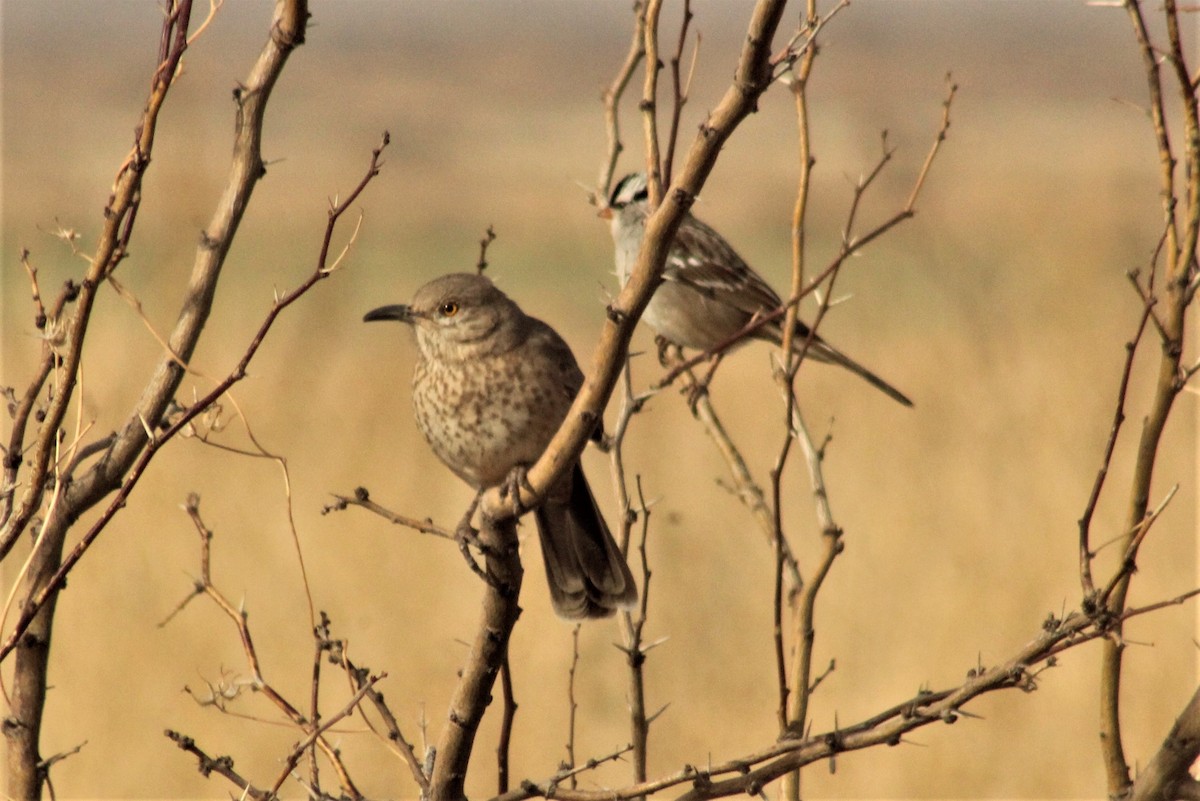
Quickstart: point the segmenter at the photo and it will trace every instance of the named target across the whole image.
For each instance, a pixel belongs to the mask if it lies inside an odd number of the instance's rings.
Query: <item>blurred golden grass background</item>
[[[1043,618],[1077,604],[1076,526],[1103,451],[1124,350],[1140,309],[1124,272],[1147,265],[1159,232],[1158,181],[1140,62],[1124,12],[1077,3],[857,0],[828,26],[812,86],[815,185],[809,237],[816,265],[836,250],[854,179],[878,159],[880,130],[900,149],[864,210],[871,221],[900,208],[936,129],[947,69],[961,86],[950,133],[913,220],[868,249],[838,280],[849,301],[833,310],[821,332],[916,399],[906,411],[850,376],[815,364],[801,371],[802,404],[817,431],[833,430],[826,475],[846,545],[818,605],[816,662],[838,661],[814,703],[814,731],[855,721],[918,691],[958,683],[977,662],[994,665],[1035,634]],[[307,44],[293,55],[267,113],[265,155],[270,163],[238,236],[195,367],[212,377],[229,371],[278,291],[295,286],[315,264],[328,198],[355,185],[383,129],[394,137],[383,172],[360,200],[364,226],[346,267],[283,316],[235,393],[261,443],[287,458],[296,523],[315,598],[359,662],[389,674],[382,688],[410,738],[424,715],[435,738],[475,623],[479,587],[453,548],[354,510],[321,517],[330,494],[365,485],[377,501],[413,516],[456,521],[471,494],[427,451],[411,420],[408,384],[414,349],[398,329],[361,325],[361,314],[446,271],[472,269],[484,228],[495,226],[490,274],[527,308],[563,331],[586,367],[612,283],[610,238],[576,182],[594,182],[605,150],[599,96],[628,47],[628,3],[488,2],[316,3]],[[246,672],[235,630],[200,598],[164,628],[156,626],[189,591],[198,569],[198,539],[179,505],[195,489],[214,537],[214,579],[231,598],[244,600],[269,679],[297,703],[307,698],[311,643],[279,466],[180,440],[161,454],[124,512],[74,573],[59,605],[43,753],[87,745],[53,772],[58,797],[223,797],[231,787],[205,778],[160,732],[175,727],[261,783],[298,736],[253,696],[233,707],[274,721],[263,724],[201,708],[180,690]],[[742,507],[722,486],[724,465],[679,396],[666,391],[631,426],[628,466],[655,501],[649,548],[654,572],[649,639],[668,638],[646,665],[650,705],[670,705],[651,730],[652,775],[731,758],[773,740],[775,688],[771,652],[771,553]],[[152,2],[3,2],[3,384],[23,386],[38,351],[19,248],[29,247],[47,297],[82,265],[47,233],[60,223],[78,230],[86,253],[148,87],[161,16]],[[923,729],[902,747],[848,755],[806,773],[807,795],[832,798],[1093,797],[1104,792],[1097,743],[1097,646],[1069,653],[1031,696],[996,694],[968,707],[985,719]],[[164,113],[131,255],[118,272],[160,331],[173,322],[196,242],[225,178],[233,111],[230,94],[263,40],[270,3],[229,3],[191,51]],[[796,146],[791,96],[777,87],[731,140],[696,209],[780,288],[786,285]],[[516,777],[547,777],[565,755],[570,627],[552,617],[533,544],[513,649],[518,709],[513,764]],[[1144,764],[1195,684],[1194,607],[1185,605],[1131,624],[1124,699],[1128,756]],[[1183,487],[1145,547],[1131,601],[1144,603],[1195,586],[1195,407],[1190,394],[1180,401],[1157,472],[1156,501],[1176,481]],[[160,349],[131,308],[108,290],[97,305],[86,355],[82,417],[99,436],[124,421]],[[783,436],[767,347],[751,345],[724,363],[713,400],[764,483]],[[627,742],[624,665],[615,623],[595,623],[581,632],[579,756],[602,755]],[[685,143],[729,81],[749,4],[695,1],[703,45],[683,129]],[[362,790],[374,796],[415,797],[408,771],[353,720],[337,739]],[[1143,380],[1132,390],[1125,436],[1094,529],[1097,542],[1120,531],[1132,447],[1149,389]],[[791,463],[785,519],[802,559],[818,539],[803,464]],[[468,789],[477,798],[492,790],[495,713],[486,722]],[[613,516],[607,460],[591,452],[584,463]],[[627,102],[625,169],[640,162],[640,127]],[[625,765],[582,778],[584,786],[625,782]],[[246,443],[228,403],[222,443]],[[639,387],[658,375],[649,354],[635,362]],[[1135,375],[1145,380],[1157,348],[1147,341]],[[188,379],[185,397],[210,385]]]

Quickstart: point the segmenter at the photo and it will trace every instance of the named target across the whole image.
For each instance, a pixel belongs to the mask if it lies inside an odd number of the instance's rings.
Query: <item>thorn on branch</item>
[[[334,512],[346,510],[350,504],[349,499],[335,495],[333,502],[323,505],[320,511],[321,515],[326,515]]]
[[[196,745],[193,738],[169,729],[163,733],[182,750],[198,758],[198,767],[200,774],[207,778],[213,773],[223,776],[242,790],[242,797],[262,801],[268,798],[269,794],[253,786],[235,771],[233,759],[227,756],[210,757]]]

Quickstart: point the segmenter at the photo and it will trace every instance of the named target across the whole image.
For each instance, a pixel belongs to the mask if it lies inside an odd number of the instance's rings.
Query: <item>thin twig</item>
[[[810,60],[815,54],[817,37],[825,25],[841,11],[850,5],[850,0],[840,0],[823,16],[817,15],[815,2],[810,1],[806,3],[804,22],[796,31],[782,50],[769,60],[773,70],[773,80],[784,80],[788,71],[795,69],[795,63]]]
[[[635,395],[633,389],[631,358],[627,356],[621,378],[622,398],[609,449],[611,466],[621,514],[620,537],[619,542],[622,552],[627,558],[632,544],[632,526],[640,520],[641,525],[638,551],[642,568],[642,583],[637,612],[625,611],[620,617],[623,646],[629,672],[627,698],[631,733],[633,758],[632,769],[635,782],[644,780],[647,774],[649,719],[646,714],[644,665],[647,649],[643,647],[643,630],[648,617],[650,580],[651,574],[645,546],[649,527],[650,506],[645,500],[640,475],[635,477],[638,505],[634,507],[626,478],[623,447],[632,418],[643,409],[645,401],[654,394]],[[572,767],[575,763],[574,746],[574,711],[572,707],[572,738],[569,751]],[[574,789],[576,778],[572,776],[571,781]]]
[[[45,327],[47,320],[46,310],[43,306],[40,289],[37,278],[37,271],[30,262],[30,253],[28,249],[22,248],[19,255],[19,260],[25,269],[31,285],[31,295],[35,310],[35,327],[41,330]]]
[[[592,200],[593,205],[602,206],[606,204],[618,160],[624,146],[620,133],[619,116],[619,102],[645,52],[645,20],[646,0],[637,0],[634,5],[634,21],[632,37],[628,53],[612,82],[602,95],[607,143],[606,158],[602,166],[597,184],[599,196],[593,195]]]
[[[567,757],[566,766],[570,770],[576,767],[575,743],[576,737],[576,724],[578,705],[575,695],[575,681],[580,657],[579,640],[581,624],[576,623],[572,631],[572,654],[568,672],[567,700],[568,704],[568,724],[566,748]],[[571,774],[570,778],[571,788],[575,789],[577,785],[577,779],[575,774]]]
[[[818,594],[836,558],[843,550],[842,530],[834,520],[823,472],[823,460],[828,439],[820,448],[815,446],[801,413],[793,401],[788,403],[792,416],[791,432],[801,446],[809,472],[822,541],[821,555],[800,596],[798,608],[794,619],[796,655],[789,684],[793,694],[789,704],[787,726],[790,733],[797,736],[806,729],[812,681],[812,657],[815,640],[814,620]]]
[[[629,671],[627,701],[629,710],[633,760],[633,781],[637,783],[645,781],[648,774],[648,745],[650,725],[653,717],[647,714],[645,676],[644,666],[650,646],[644,644],[643,635],[648,616],[652,572],[650,568],[646,545],[649,531],[650,509],[644,497],[640,476],[635,479],[639,506],[638,513],[641,523],[638,550],[642,576],[642,583],[637,612],[627,611],[621,613],[621,626],[624,643],[621,649],[625,654]]]
[[[515,717],[518,706],[514,696],[511,667],[509,655],[505,652],[500,670],[500,678],[503,703],[501,725],[497,748],[497,766],[498,770],[497,793],[507,792],[509,785],[509,754]]]
[[[728,433],[716,412],[707,393],[702,393],[696,399],[695,414],[704,426],[707,434],[717,446],[730,472],[738,498],[748,507],[766,538],[769,545],[775,548],[774,527],[774,513],[761,487],[754,479],[743,455]],[[778,544],[783,548],[783,557],[789,580],[789,593],[795,592],[803,583],[797,561],[785,540]],[[695,379],[689,376],[689,381],[694,383]]]
[[[1152,43],[1139,0],[1130,0],[1125,4],[1142,59],[1159,165],[1160,196],[1164,236],[1159,248],[1164,266],[1164,300],[1152,311],[1163,340],[1153,398],[1144,417],[1130,484],[1123,542],[1125,554],[1136,549],[1141,525],[1146,521],[1154,471],[1169,416],[1183,385],[1180,379],[1184,335],[1191,294],[1186,291],[1195,262],[1200,213],[1200,114],[1186,61],[1175,1],[1167,0],[1161,6],[1170,45],[1165,52]],[[1131,782],[1121,726],[1121,677],[1124,646],[1120,613],[1125,607],[1131,576],[1123,564],[1118,570],[1118,579],[1106,596],[1107,614],[1118,618],[1111,635],[1101,646],[1100,732],[1108,795],[1121,798],[1128,792]],[[1183,131],[1181,153],[1176,153],[1168,133],[1162,65],[1166,64],[1181,101]],[[1157,258],[1147,279],[1148,293],[1153,296],[1158,265]],[[1176,164],[1183,161],[1184,186],[1177,184]]]
[[[320,620],[312,631],[314,641],[313,658],[310,681],[309,718],[312,726],[318,726],[322,723],[319,702],[321,679],[321,670],[322,656],[328,651],[330,640],[330,620],[323,610],[320,615]],[[316,741],[313,737],[309,744],[309,783],[311,787],[320,787],[319,768],[316,752]]]
[[[1154,523],[1177,493],[1180,484],[1175,484],[1162,500],[1157,507],[1147,513],[1141,522],[1135,527],[1133,531],[1121,538],[1128,541],[1125,552],[1122,557],[1119,567],[1098,597],[1098,603],[1103,606],[1107,605],[1109,598],[1119,584],[1136,571],[1136,558],[1141,545]]]
[[[788,68],[796,70],[790,83],[796,109],[797,123],[797,156],[798,166],[796,199],[793,209],[791,228],[792,267],[790,296],[799,296],[803,292],[806,260],[806,224],[812,172],[815,162],[812,148],[807,96],[807,87],[815,61],[817,50],[815,44],[822,22],[818,17],[815,0],[808,0],[803,26],[797,31],[784,53],[791,52],[797,39],[803,36],[807,37],[803,50],[786,63]],[[782,351],[784,364],[791,364],[799,305],[791,305],[786,312],[783,327]],[[828,19],[843,6],[840,2],[825,19]],[[794,67],[796,57],[800,59],[798,68]]]
[[[659,21],[663,0],[647,0],[644,33],[645,66],[642,99],[639,107],[643,115],[643,130],[646,159],[646,170],[650,208],[657,208],[661,202],[663,194],[661,148],[658,131],[657,114],[657,85],[659,72],[663,66],[659,56],[658,41]]]
[[[683,13],[676,49],[670,61],[670,66],[672,85],[672,110],[666,145],[666,151],[662,163],[662,185],[670,186],[672,168],[683,107],[687,103],[691,80],[698,57],[699,43],[699,35],[693,52],[692,65],[685,84],[682,78],[680,69],[683,51],[686,43],[688,30],[693,17],[690,0],[684,0]]]
[[[371,688],[388,675],[384,673],[370,679],[346,704],[343,708],[317,727],[314,722],[312,730],[307,737],[295,746],[285,761],[285,768],[276,780],[269,792],[270,797],[277,797],[278,790],[297,765],[305,752],[313,744],[321,741],[322,735],[338,722],[351,714]],[[344,787],[355,799],[362,798],[352,784]]]
[[[346,714],[340,713],[320,724],[305,716],[272,685],[263,674],[260,658],[252,636],[246,612],[240,605],[235,607],[213,582],[211,572],[211,545],[214,533],[203,522],[199,510],[199,496],[191,492],[184,507],[200,538],[201,544],[200,566],[202,571],[198,581],[204,586],[204,592],[230,620],[238,631],[254,689],[265,697],[295,725],[306,733],[302,751],[314,742],[337,772],[343,790],[353,797],[360,796],[349,776],[339,752],[321,734]],[[300,754],[295,754],[289,759],[290,769],[296,767]],[[354,697],[361,700],[361,692]]]
[[[540,782],[525,781],[516,789],[504,794],[493,797],[490,801],[516,801],[533,797],[555,798],[559,795],[558,791],[564,780],[570,780],[571,791],[576,789],[576,777],[583,773],[594,770],[608,762],[616,761],[632,750],[631,744],[601,757],[589,759],[584,765],[571,767],[560,770],[551,777]]]
[[[489,225],[479,243],[480,247],[479,257],[476,266],[476,273],[482,276],[489,265],[486,257],[489,246],[496,240],[497,236],[492,225]]]
[[[803,692],[798,683],[793,687],[786,667],[783,620],[785,602],[784,585],[784,567],[785,539],[782,514],[782,492],[784,469],[790,453],[793,439],[789,420],[780,450],[770,473],[772,501],[771,537],[774,544],[775,563],[772,602],[773,624],[772,628],[778,698],[777,712],[780,735],[784,737],[791,729],[791,708],[798,695]],[[794,373],[786,376],[780,375],[780,380],[785,388],[786,411],[789,415],[795,409],[795,395],[792,380]],[[798,782],[792,781],[785,788],[785,793],[798,799]],[[799,650],[795,661],[799,662]],[[801,644],[797,643],[797,649],[802,648]]]
[[[947,135],[951,120],[950,114],[953,101],[957,92],[958,86],[953,80],[951,73],[946,74],[947,94],[942,106],[943,108],[941,124],[904,207],[905,211],[914,211],[917,200],[939,150]]]
[[[383,721],[386,731],[381,735],[364,711],[363,719],[369,728],[383,739],[393,751],[401,756],[409,767],[414,780],[420,789],[422,797],[428,794],[429,782],[428,774],[417,757],[413,746],[404,736],[394,715],[388,706],[382,694],[367,682],[371,675],[367,669],[355,665],[350,659],[344,642],[335,640],[331,644],[329,655],[330,660],[344,669],[354,692],[366,687],[367,691],[365,699],[371,703]]]
[[[380,156],[390,139],[385,132],[381,145],[373,151],[367,174],[343,204],[330,210],[326,231],[316,269],[309,277],[293,290],[275,301],[234,369],[214,388],[161,433],[149,440],[110,503],[36,595],[25,603],[13,631],[0,647],[0,662],[11,652],[37,613],[61,587],[67,575],[120,509],[124,507],[129,496],[159,449],[205,410],[225,395],[229,388],[245,378],[248,366],[258,351],[280,314],[329,274],[325,271],[331,238],[338,219],[378,172]]]
[[[1178,605],[1200,594],[1198,589],[1141,607],[1127,609],[1115,620],[1100,624],[1091,616],[1078,612],[1069,613],[1065,619],[1048,621],[1031,641],[1014,652],[1007,660],[991,668],[970,670],[965,681],[953,687],[934,691],[925,689],[859,722],[824,732],[810,733],[799,739],[783,738],[749,753],[700,769],[690,765],[678,771],[642,783],[610,789],[587,790],[566,788],[555,780],[525,783],[493,801],[520,801],[537,796],[560,801],[626,801],[688,784],[691,790],[678,797],[691,801],[697,801],[757,792],[769,783],[805,765],[827,760],[841,753],[900,743],[905,734],[935,724],[950,724],[966,712],[962,708],[975,698],[995,692],[1017,690],[1028,692],[1036,689],[1036,668],[1052,663],[1060,654],[1109,635],[1112,625],[1173,605]]]
[[[271,794],[254,786],[235,770],[233,759],[227,756],[211,757],[198,746],[192,738],[169,729],[163,733],[182,750],[198,758],[198,768],[202,776],[207,777],[214,773],[225,778],[239,788],[240,792],[239,798],[255,801],[269,801]]]
[[[353,496],[334,495],[336,502],[322,507],[322,515],[342,510],[350,506],[358,506],[382,517],[394,524],[410,528],[420,533],[431,535],[457,542],[459,538],[455,532],[437,525],[430,519],[419,520],[396,513],[372,501],[366,488],[360,487],[355,489]]]
[[[1085,611],[1095,603],[1096,592],[1091,566],[1094,553],[1090,544],[1090,534],[1091,522],[1107,477],[1120,431],[1125,419],[1125,407],[1135,354],[1144,332],[1151,313],[1151,304],[1146,303],[1133,337],[1125,345],[1126,354],[1118,389],[1113,419],[1099,469],[1083,513],[1078,521],[1079,535],[1079,568]]]

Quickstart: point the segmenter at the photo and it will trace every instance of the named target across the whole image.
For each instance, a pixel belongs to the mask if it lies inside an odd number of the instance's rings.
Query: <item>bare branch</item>
[[[713,440],[725,461],[734,484],[734,489],[739,499],[750,510],[769,544],[775,543],[774,530],[774,513],[761,486],[755,481],[741,452],[728,433],[712,405],[710,397],[702,393],[695,402],[695,414],[704,426],[707,434]],[[790,593],[803,585],[798,564],[785,539],[778,543],[783,550],[782,556],[790,583]]]
[[[1181,363],[1186,315],[1192,295],[1186,290],[1192,279],[1200,218],[1200,114],[1186,63],[1175,0],[1165,0],[1162,9],[1170,46],[1163,52],[1151,42],[1140,0],[1127,0],[1126,7],[1141,54],[1150,103],[1150,113],[1158,154],[1163,226],[1165,233],[1160,249],[1163,260],[1166,292],[1152,311],[1163,342],[1153,396],[1145,416],[1129,490],[1123,552],[1135,551],[1147,512],[1159,447],[1176,398],[1183,387]],[[1121,667],[1123,652],[1121,623],[1116,624],[1114,636],[1104,641],[1101,659],[1100,735],[1109,796],[1125,795],[1132,783],[1122,741],[1120,706]],[[1183,141],[1181,146],[1185,180],[1182,187],[1176,182],[1175,169],[1178,158],[1168,133],[1162,69],[1165,62],[1182,102]],[[1107,612],[1118,617],[1125,606],[1131,574],[1122,566],[1106,600]],[[1154,293],[1156,267],[1147,280],[1148,294]]]
[[[580,656],[579,645],[579,636],[582,624],[576,623],[572,631],[572,656],[568,672],[567,700],[568,704],[568,727],[566,747],[567,758],[566,767],[570,769],[576,768],[575,740],[576,736],[576,719],[578,706],[575,696],[575,679]],[[577,787],[577,780],[574,773],[570,777],[570,785],[573,790]]]
[[[663,65],[659,55],[659,21],[663,0],[647,0],[644,37],[645,66],[642,99],[639,107],[643,115],[644,148],[646,156],[646,170],[650,207],[655,209],[661,202],[664,188],[657,119],[657,88],[658,76]]]
[[[677,45],[670,62],[672,85],[672,110],[666,145],[666,152],[662,162],[662,185],[670,185],[672,172],[672,168],[677,142],[680,120],[683,108],[687,103],[692,74],[698,57],[699,43],[699,35],[693,53],[692,66],[685,84],[681,76],[681,62],[690,24],[693,18],[690,0],[684,0],[683,13]]]
[[[523,576],[519,555],[514,519],[494,520],[486,513],[482,516],[481,537],[486,545],[487,574],[495,579],[486,583],[479,627],[462,671],[460,680],[452,698],[447,721],[438,740],[437,757],[431,774],[429,796],[432,801],[456,801],[464,797],[464,785],[476,734],[484,713],[491,699],[491,690],[506,654],[510,634],[520,612],[518,598]]]
[[[1053,617],[1044,624],[1040,633],[1003,663],[991,668],[973,667],[962,684],[940,691],[921,690],[915,695],[854,724],[798,738],[785,738],[742,756],[701,769],[689,765],[678,772],[637,784],[609,790],[566,789],[553,783],[537,784],[528,781],[496,801],[516,801],[537,796],[564,801],[625,801],[683,785],[691,786],[680,798],[693,801],[746,794],[757,794],[769,783],[805,765],[834,758],[838,754],[885,745],[899,745],[906,733],[937,723],[953,724],[960,715],[971,714],[961,708],[980,695],[1015,689],[1027,692],[1035,690],[1038,666],[1052,666],[1058,654],[1109,634],[1114,621],[1098,625],[1093,617],[1074,611],[1062,620]],[[1200,595],[1200,589],[1176,597],[1123,612],[1118,618],[1123,621]]]
[[[619,102],[638,65],[645,54],[645,26],[646,0],[637,0],[634,5],[634,21],[632,38],[628,53],[613,81],[602,95],[607,139],[607,157],[601,170],[598,182],[599,197],[593,195],[592,204],[601,207],[606,204],[619,156],[625,148],[620,136],[619,113]]]
[[[196,745],[192,738],[170,729],[163,733],[182,750],[198,758],[198,769],[203,777],[208,777],[213,773],[224,777],[241,790],[241,797],[259,801],[268,801],[271,797],[270,793],[255,787],[246,779],[234,770],[232,758],[227,756],[211,757]]]
[[[247,368],[280,314],[329,274],[325,270],[330,240],[339,217],[378,172],[379,156],[389,140],[385,133],[382,144],[372,154],[371,164],[365,177],[342,205],[331,211],[317,267],[311,275],[295,289],[275,301],[237,365],[217,386],[184,413],[161,434],[147,442],[130,469],[129,473],[112,500],[70,553],[61,562],[33,597],[25,605],[13,631],[0,648],[0,662],[10,653],[37,613],[60,588],[71,570],[124,504],[158,450],[198,416],[221,398],[231,386],[245,378]]]
[[[339,752],[322,735],[332,725],[347,715],[358,704],[369,687],[360,687],[353,700],[343,711],[322,722],[306,716],[280,693],[264,675],[259,655],[252,636],[246,612],[240,605],[236,606],[214,585],[211,573],[211,545],[214,533],[204,524],[199,511],[199,496],[192,492],[183,506],[200,538],[200,562],[201,574],[197,582],[204,592],[237,628],[251,678],[251,686],[264,697],[293,724],[305,732],[306,736],[287,759],[288,767],[268,794],[273,795],[310,745],[315,744],[334,768],[344,791],[356,798],[360,796],[344,765]],[[377,679],[366,683],[371,687]]]
[[[817,596],[834,561],[844,548],[841,529],[834,520],[823,474],[824,445],[819,448],[814,445],[802,415],[793,398],[786,399],[792,418],[791,434],[800,445],[809,471],[822,542],[822,550],[815,569],[808,579],[800,595],[794,622],[794,633],[796,652],[789,683],[792,694],[786,722],[787,731],[796,737],[806,731],[810,688],[813,684],[812,671],[812,657],[815,640],[814,620]]]
[[[564,780],[571,780],[571,790],[574,791],[576,786],[575,778],[581,774],[595,769],[605,763],[618,760],[632,749],[631,744],[604,756],[590,759],[582,766],[567,768],[559,771],[551,777],[538,783],[530,781],[522,782],[520,787],[507,793],[493,797],[490,801],[521,801],[528,798],[537,797],[554,798],[558,797],[558,789]]]
[[[497,749],[498,778],[497,785],[497,793],[503,793],[507,791],[509,786],[509,754],[516,711],[518,707],[514,694],[510,660],[506,651],[501,664],[501,682],[503,705],[503,709],[500,734]]]
[[[1133,783],[1129,797],[1130,801],[1148,801],[1167,798],[1194,799],[1200,796],[1196,781],[1190,774],[1189,769],[1200,755],[1200,687],[1194,693],[1175,722],[1161,746]]]
[[[489,265],[486,258],[488,247],[496,240],[497,236],[492,225],[489,225],[485,232],[484,236],[480,241],[480,252],[476,267],[477,274],[482,275]]]
[[[637,478],[638,513],[641,523],[638,551],[642,577],[637,612],[627,611],[621,613],[621,625],[623,644],[621,650],[625,653],[628,669],[628,702],[633,760],[633,781],[637,783],[645,781],[648,775],[649,748],[648,744],[651,719],[646,710],[645,663],[649,647],[644,645],[643,632],[648,619],[651,578],[651,572],[646,546],[649,531],[650,509],[644,497],[640,477]]]
[[[497,520],[531,508],[539,494],[561,477],[578,458],[612,392],[622,368],[632,332],[659,279],[674,234],[716,160],[722,146],[740,122],[755,108],[758,98],[770,82],[769,47],[785,5],[783,0],[760,0],[755,6],[732,86],[703,125],[688,154],[682,174],[657,211],[650,217],[638,262],[628,282],[611,305],[585,381],[564,422],[540,458],[527,472],[529,485],[505,499],[498,488],[487,491],[480,503],[485,514]]]
[[[1099,604],[1106,606],[1111,595],[1122,582],[1136,570],[1136,558],[1142,542],[1161,513],[1175,496],[1180,487],[1176,483],[1156,508],[1146,513],[1145,517],[1138,524],[1133,531],[1126,534],[1121,539],[1127,543],[1120,565],[1107,585],[1098,597]]]
[[[363,710],[363,719],[369,728],[387,742],[388,746],[405,760],[423,796],[428,793],[429,783],[428,775],[417,756],[411,743],[405,738],[394,715],[388,706],[382,694],[369,683],[370,675],[367,669],[357,666],[352,662],[347,654],[346,644],[340,640],[331,640],[329,654],[330,661],[342,667],[346,673],[355,692],[366,688],[365,700],[370,701],[383,722],[387,732],[380,734]]]
[[[1079,521],[1079,570],[1084,599],[1085,611],[1093,604],[1096,592],[1091,569],[1093,554],[1090,543],[1090,527],[1111,463],[1119,433],[1125,418],[1125,407],[1136,349],[1144,333],[1151,311],[1151,303],[1143,305],[1143,312],[1132,339],[1125,344],[1126,355],[1118,390],[1113,420],[1099,470],[1084,511]]]
[[[436,525],[429,519],[419,520],[396,513],[372,501],[366,488],[358,487],[352,496],[333,495],[337,501],[322,508],[322,515],[342,510],[350,506],[358,506],[374,513],[397,525],[408,527],[423,534],[428,534],[453,541],[459,541],[459,536],[454,532]]]
[[[376,683],[386,677],[386,673],[370,678],[340,711],[331,716],[322,724],[314,727],[307,737],[295,746],[285,762],[286,765],[269,792],[269,797],[276,797],[279,790],[286,779],[296,767],[306,750],[313,744],[319,741],[323,734],[339,721],[350,715]],[[346,789],[356,798],[362,798],[351,784]]]
[[[950,117],[951,107],[958,88],[957,84],[952,80],[952,74],[946,74],[947,94],[943,104],[943,111],[941,124],[904,207],[906,211],[914,211],[917,200],[939,150],[947,136],[950,123]]]

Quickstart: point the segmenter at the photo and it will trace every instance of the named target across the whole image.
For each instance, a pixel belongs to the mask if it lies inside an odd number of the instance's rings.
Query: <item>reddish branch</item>
[[[160,40],[159,56],[143,116],[135,131],[133,148],[120,167],[104,216],[105,220],[96,251],[81,283],[75,311],[67,325],[66,342],[55,351],[61,359],[60,382],[41,425],[31,464],[31,472],[20,505],[0,530],[0,544],[7,543],[26,526],[41,503],[44,492],[51,478],[59,431],[75,389],[84,342],[97,290],[103,281],[125,257],[142,195],[141,186],[144,173],[149,167],[159,112],[173,83],[174,76],[187,45],[187,33],[191,12],[192,0],[182,0],[172,5],[164,20]]]
[[[55,514],[42,521],[25,580],[26,599],[21,608],[23,625],[10,639],[5,654],[19,642],[24,643],[13,666],[11,706],[4,728],[7,743],[7,796],[28,801],[40,797],[48,770],[40,758],[40,734],[47,688],[47,677],[54,608],[53,603],[30,606],[27,597],[45,587],[57,568],[70,522],[95,502],[78,493],[69,497],[57,472],[61,427],[75,390],[87,328],[99,286],[125,256],[141,196],[142,178],[150,163],[158,114],[166,99],[187,43],[187,33],[191,12],[191,0],[171,3],[162,25],[158,58],[143,116],[135,129],[133,149],[120,168],[107,206],[98,245],[78,290],[75,308],[65,326],[62,342],[45,342],[42,366],[24,395],[29,401],[37,397],[48,378],[49,367],[57,370],[56,388],[40,421],[20,502],[5,500],[0,525],[0,558],[10,550],[40,510],[47,489],[53,481],[56,494]],[[17,475],[26,447],[24,441],[30,404],[22,403],[5,460],[5,492],[15,491]],[[109,493],[114,485],[110,482],[102,490]],[[50,325],[63,323],[57,318]]]
[[[118,170],[96,249],[78,289],[77,303],[60,339],[52,344],[25,397],[36,398],[47,379],[46,358],[60,376],[32,447],[24,444],[25,420],[16,427],[5,465],[5,486],[15,487],[21,453],[31,453],[21,501],[5,501],[0,526],[0,551],[7,551],[27,529],[53,480],[55,495],[43,519],[23,585],[18,624],[0,650],[0,660],[16,649],[12,675],[11,707],[5,732],[8,743],[8,795],[20,799],[39,798],[45,774],[38,753],[56,596],[67,573],[121,505],[143,469],[150,434],[174,396],[209,313],[224,260],[252,192],[264,172],[260,149],[263,111],[288,56],[303,41],[308,15],[305,0],[283,0],[276,7],[270,35],[240,94],[230,174],[226,189],[198,250],[193,272],[169,345],[120,432],[104,441],[99,457],[84,474],[67,477],[59,468],[58,446],[67,407],[73,398],[88,323],[99,286],[126,256],[142,194],[141,181],[150,164],[159,112],[178,73],[179,60],[187,47],[191,0],[178,0],[167,7],[148,101],[135,131],[133,148]],[[116,492],[119,502],[100,516],[102,522],[72,554],[70,564],[61,561],[67,534],[74,522],[105,497]],[[80,447],[69,461],[75,465],[91,444]],[[76,293],[70,286],[63,299]]]
[[[67,575],[124,504],[158,450],[220,399],[232,386],[245,378],[250,363],[281,313],[329,275],[328,253],[333,232],[340,217],[378,173],[382,151],[390,142],[386,132],[381,143],[373,152],[368,172],[345,200],[330,209],[325,235],[314,272],[298,286],[275,301],[237,364],[229,374],[197,402],[183,412],[160,434],[149,440],[124,481],[108,506],[37,594],[27,601],[13,632],[0,648],[0,661],[12,650],[36,613],[63,585]]]

